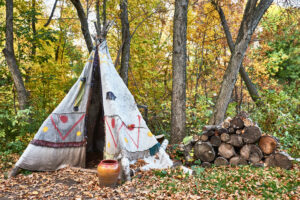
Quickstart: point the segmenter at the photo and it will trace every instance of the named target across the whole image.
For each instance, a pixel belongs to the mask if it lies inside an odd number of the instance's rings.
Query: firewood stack
[[[190,160],[189,156],[192,149],[194,149],[194,159],[199,160],[200,158],[203,167],[207,167],[214,163],[216,166],[225,165],[244,165],[251,164],[255,166],[277,166],[282,168],[289,169],[292,167],[292,163],[287,156],[278,151],[278,147],[279,145],[277,139],[268,135],[262,135],[261,129],[251,120],[245,112],[242,112],[232,119],[229,116],[224,122],[219,125],[210,125],[204,126],[202,134],[198,137],[193,137],[193,141],[184,146],[186,160]]]

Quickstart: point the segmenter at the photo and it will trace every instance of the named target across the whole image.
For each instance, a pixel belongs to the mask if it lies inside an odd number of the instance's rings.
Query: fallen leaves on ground
[[[5,179],[5,175],[2,173],[0,181],[0,198],[13,199],[296,199],[300,199],[300,181],[299,164],[296,164],[292,170],[287,170],[276,168],[254,168],[249,166],[237,167],[219,167],[207,168],[196,175],[190,176],[184,174],[179,168],[164,170],[155,170],[144,172],[139,172],[133,177],[132,181],[126,182],[114,188],[100,188],[96,174],[72,168],[67,168],[52,172],[34,172],[29,175],[20,174],[12,179]]]

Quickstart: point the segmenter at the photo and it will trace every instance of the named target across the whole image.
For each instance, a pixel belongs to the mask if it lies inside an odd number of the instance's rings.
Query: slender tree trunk
[[[89,30],[88,25],[87,17],[86,16],[84,12],[84,10],[80,1],[81,0],[71,0],[72,4],[73,4],[77,11],[78,16],[80,20],[82,33],[83,33],[86,44],[89,52],[91,52],[93,48],[93,45]]]
[[[130,30],[128,18],[128,1],[126,0],[121,0],[120,4],[121,10],[121,15],[122,33],[122,49],[120,75],[126,85],[127,87],[128,85],[128,72],[130,56],[130,41],[131,37],[130,34]]]
[[[103,0],[103,10],[102,14],[103,20],[103,27],[105,27],[107,23],[106,16],[106,6],[107,0]]]
[[[175,7],[173,27],[173,53],[172,64],[173,68],[172,72],[173,76],[172,87],[172,94],[171,117],[171,143],[180,143],[185,136],[185,132],[186,114],[185,110],[186,108],[186,63],[187,55],[186,51],[187,19],[188,4],[188,0],[175,0]]]
[[[14,82],[14,84],[16,88],[18,96],[19,107],[21,110],[26,108],[28,105],[28,94],[25,88],[21,73],[17,64],[17,60],[16,60],[14,51],[13,42],[13,0],[6,0],[6,45],[3,51],[5,57]]]
[[[32,10],[34,13],[32,14],[32,18],[31,22],[33,35],[32,50],[32,57],[35,57],[36,53],[36,18],[35,14],[36,10],[36,0],[32,0]]]
[[[221,87],[214,109],[213,114],[210,120],[210,124],[218,124],[222,122],[224,118],[230,99],[234,86],[236,82],[238,73],[248,46],[254,31],[262,17],[273,1],[274,0],[267,0],[256,2],[259,0],[248,0],[245,8],[243,17],[239,31],[231,57],[227,68],[223,77],[223,81]]]
[[[50,23],[52,19],[53,15],[55,11],[58,0],[55,0],[55,2],[52,9],[51,13],[47,21],[44,25],[44,27],[47,27]]]
[[[260,106],[261,104],[260,97],[256,87],[255,86],[252,82],[244,68],[242,64],[241,64],[239,72],[241,76],[241,77],[245,83],[245,84],[252,99],[256,104],[256,105]],[[212,1],[212,4],[216,7],[214,8],[218,11],[221,21],[221,23],[223,27],[229,47],[231,52],[233,52],[234,48],[234,43],[232,38],[226,18],[222,9],[218,4],[216,1]]]
[[[96,32],[97,30],[97,36],[100,37],[101,33],[101,28],[100,13],[100,0],[97,0],[96,3],[96,18],[97,22],[96,20],[97,27]]]

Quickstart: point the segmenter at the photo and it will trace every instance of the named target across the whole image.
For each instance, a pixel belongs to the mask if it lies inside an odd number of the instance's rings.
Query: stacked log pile
[[[190,151],[194,149],[194,159],[199,160],[200,158],[203,167],[207,167],[214,163],[216,166],[225,165],[244,165],[251,164],[257,166],[277,166],[282,168],[289,169],[292,167],[292,163],[287,156],[278,151],[279,144],[276,138],[268,135],[262,135],[261,129],[248,117],[246,113],[240,113],[232,119],[228,117],[225,121],[219,125],[210,125],[204,126],[202,134],[198,137],[193,137],[193,140],[184,146],[186,160],[190,160]]]

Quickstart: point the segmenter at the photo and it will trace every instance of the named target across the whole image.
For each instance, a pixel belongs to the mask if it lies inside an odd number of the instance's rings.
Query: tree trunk
[[[244,82],[253,101],[258,105],[260,105],[260,97],[258,93],[257,89],[249,77],[242,64],[241,64],[239,72]],[[217,2],[213,1],[212,0],[212,4],[216,7],[214,8],[218,11],[221,21],[221,23],[223,27],[230,50],[232,53],[234,50],[234,44],[231,33],[230,32],[226,18],[222,9],[218,4]]]
[[[96,32],[97,30],[97,37],[100,37],[101,33],[101,28],[100,13],[100,0],[97,0],[96,3],[96,8],[95,6],[96,10],[96,21],[97,27]]]
[[[130,55],[130,38],[131,40],[130,32],[130,28],[128,18],[128,1],[126,0],[121,0],[120,5],[121,10],[121,14],[120,19],[121,17],[122,31],[122,47],[121,60],[120,75],[126,85],[127,87],[128,85],[128,74]]]
[[[84,12],[84,10],[80,1],[81,0],[71,0],[72,4],[73,4],[77,11],[78,16],[80,20],[82,33],[83,33],[86,44],[89,52],[91,52],[93,48],[93,45],[89,30],[88,25],[87,17],[86,16]]]
[[[14,84],[16,88],[18,96],[19,106],[20,110],[21,110],[25,109],[28,105],[28,94],[24,85],[24,84],[21,73],[17,64],[17,60],[16,60],[14,51],[13,42],[13,0],[7,0],[6,3],[6,45],[3,51],[5,57],[14,82]]]
[[[173,32],[173,51],[172,64],[173,68],[172,75],[173,73],[172,90],[172,94],[171,117],[171,143],[180,143],[185,135],[186,111],[185,113],[186,105],[186,57],[187,59],[186,50],[186,44],[187,24],[187,20],[188,0],[175,0],[175,6]]]
[[[36,15],[35,17],[36,7],[35,9],[36,5],[36,0],[32,0],[32,13],[33,11],[31,22],[33,35],[32,48],[32,52],[31,54],[33,58],[35,57],[36,53]]]
[[[210,120],[210,124],[218,124],[222,122],[224,118],[230,99],[233,89],[237,79],[237,75],[239,71],[248,46],[254,31],[263,15],[274,0],[270,0],[260,1],[257,5],[257,0],[248,0],[245,8],[243,17],[239,31],[238,36],[235,43],[234,50],[232,54],[227,68],[223,77],[223,81],[221,87],[214,109],[213,114]]]

